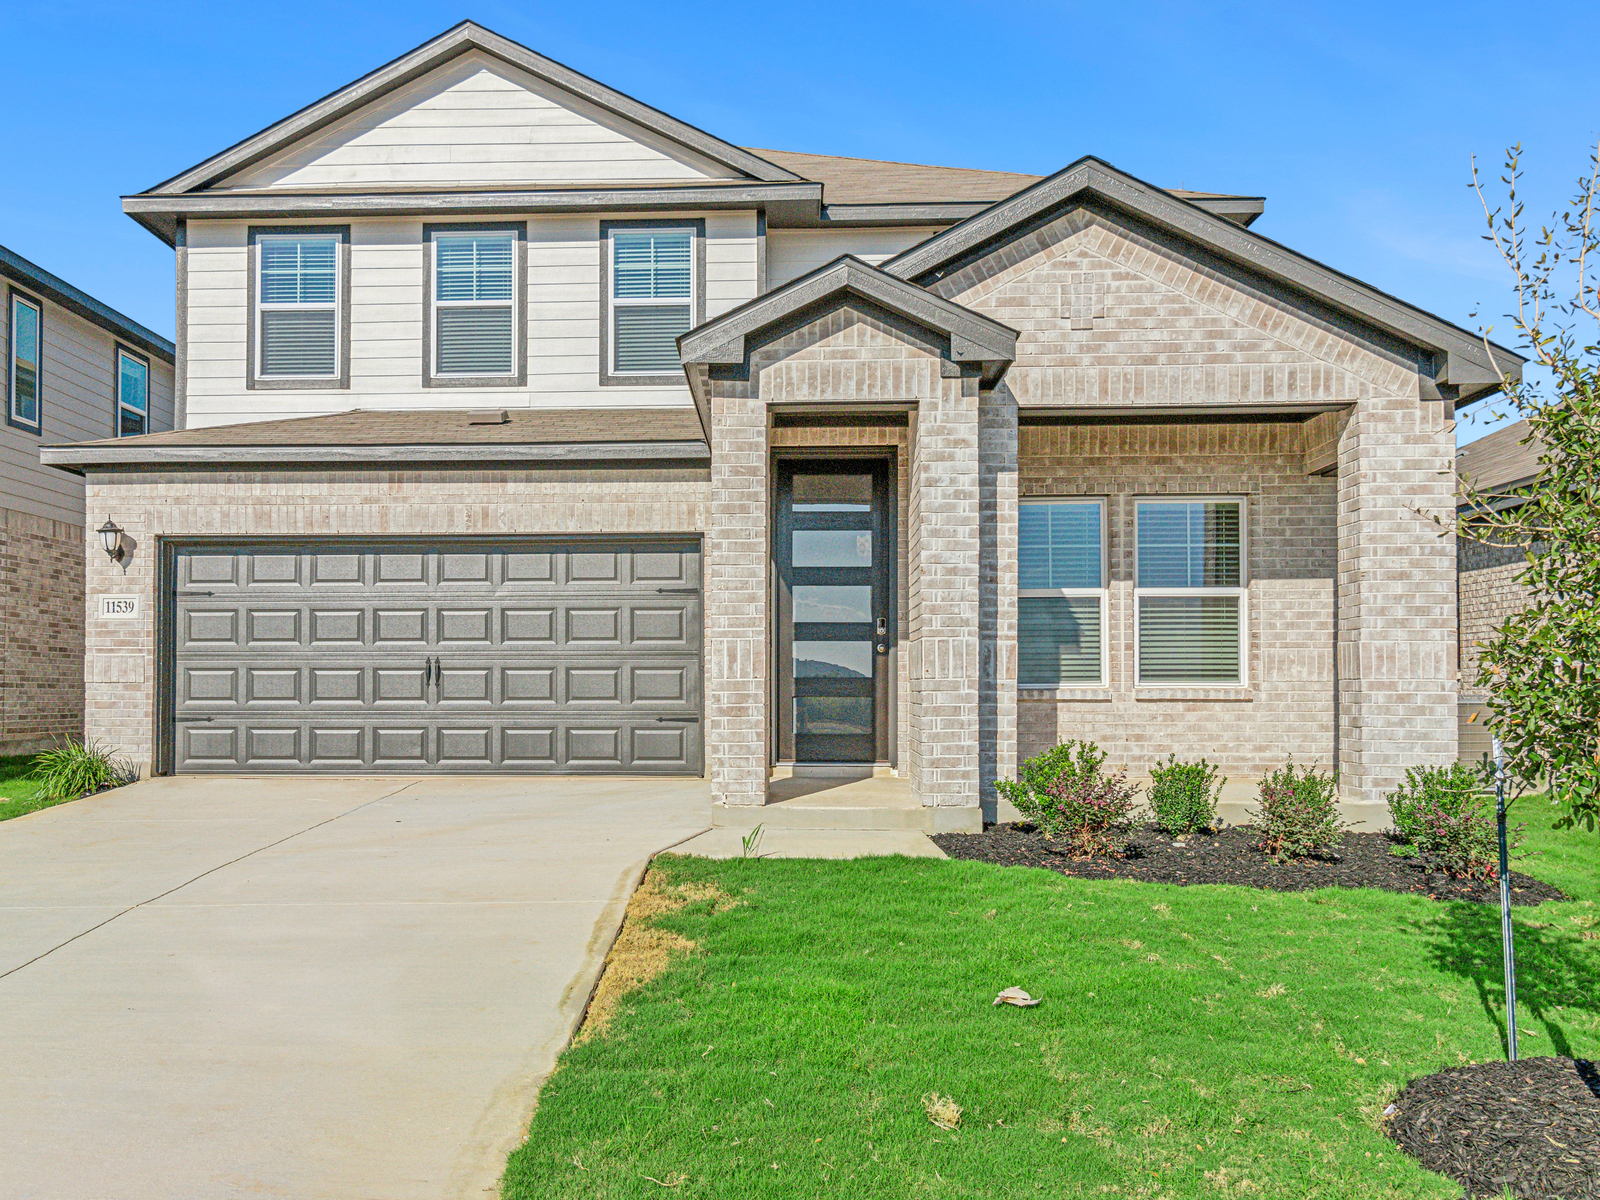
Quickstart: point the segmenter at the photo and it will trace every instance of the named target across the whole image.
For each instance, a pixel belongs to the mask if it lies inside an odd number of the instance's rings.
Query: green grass
[[[23,815],[51,805],[37,798],[38,784],[30,776],[34,768],[36,755],[18,755],[14,756],[0,756],[0,821]]]
[[[544,1089],[527,1141],[510,1159],[503,1187],[506,1198],[1014,1197],[1459,1197],[1459,1186],[1422,1170],[1373,1129],[1371,1115],[1407,1079],[1449,1065],[1503,1055],[1498,913],[1494,907],[1346,889],[1300,894],[1066,879],[1042,871],[933,860],[721,861],[663,856],[656,864],[674,884],[714,884],[741,901],[718,912],[708,900],[657,920],[699,947],[628,1000],[608,1035],[571,1048]],[[1518,912],[1523,1054],[1600,1055],[1600,939],[1600,882],[1595,835],[1536,830],[1524,868],[1552,879],[1577,898]],[[933,1091],[952,1096],[966,1111],[955,1133],[928,1123],[920,1098]],[[1016,984],[1045,1000],[1036,1009],[993,1008],[993,995]]]

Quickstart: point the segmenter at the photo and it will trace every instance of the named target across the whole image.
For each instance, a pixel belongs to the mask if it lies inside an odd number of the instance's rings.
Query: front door
[[[886,459],[783,460],[778,463],[775,530],[779,757],[794,762],[869,763],[888,760],[889,661],[892,597],[889,469]]]

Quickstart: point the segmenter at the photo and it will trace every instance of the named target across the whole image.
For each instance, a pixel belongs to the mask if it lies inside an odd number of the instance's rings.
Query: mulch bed
[[[1600,1200],[1600,1072],[1592,1062],[1556,1056],[1447,1069],[1411,1081],[1397,1098],[1384,1130],[1400,1147],[1423,1166],[1460,1182],[1470,1197],[1502,1197],[1507,1189],[1513,1196],[1554,1200]]]
[[[1439,872],[1430,872],[1421,861],[1391,855],[1392,841],[1383,833],[1345,833],[1336,853],[1279,864],[1272,857],[1253,848],[1253,831],[1240,826],[1176,839],[1150,827],[1135,832],[1126,857],[1076,859],[1023,823],[987,825],[982,834],[935,834],[931,838],[949,857],[1009,866],[1037,867],[1080,878],[1125,878],[1179,885],[1228,884],[1282,891],[1300,891],[1328,887],[1373,888],[1446,900],[1465,900],[1498,903],[1498,884],[1492,881],[1456,879]],[[1514,871],[1511,876],[1513,904],[1529,905],[1567,898],[1556,887]]]

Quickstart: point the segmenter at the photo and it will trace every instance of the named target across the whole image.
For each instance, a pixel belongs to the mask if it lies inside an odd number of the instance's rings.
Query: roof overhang
[[[0,245],[0,279],[8,279],[135,346],[171,364],[175,361],[176,348],[172,342],[106,305],[64,280]]]
[[[119,445],[112,441],[40,447],[40,463],[81,475],[96,469],[178,468],[182,467],[239,469],[252,467],[283,468],[338,465],[357,466],[425,465],[434,467],[640,461],[704,461],[710,457],[706,442],[680,441],[511,444],[313,445]]]
[[[1504,380],[1517,380],[1525,360],[1519,355],[1248,230],[1208,208],[1127,175],[1099,159],[1088,157],[885,262],[882,270],[914,282],[928,283],[977,259],[1020,234],[1078,207],[1100,203],[1167,231],[1249,271],[1431,354],[1438,399],[1448,395],[1459,405],[1499,390]]]
[[[388,192],[345,193],[204,192],[182,195],[146,193],[122,198],[123,210],[169,245],[176,245],[178,222],[193,219],[232,220],[318,220],[370,216],[408,216],[448,218],[471,215],[684,210],[765,209],[770,224],[816,224],[821,208],[822,185],[814,183],[737,183],[652,187],[557,188],[519,191]]]
[[[678,337],[679,353],[704,422],[709,423],[705,386],[711,371],[748,370],[750,353],[762,333],[849,298],[857,298],[925,329],[948,342],[950,363],[956,370],[964,365],[976,369],[985,387],[992,387],[1015,359],[1017,331],[884,271],[848,254],[772,292],[748,302]]]
[[[146,191],[144,195],[176,195],[204,188],[269,156],[469,52],[478,50],[755,181],[796,181],[802,177],[641,102],[470,21],[464,21],[431,40],[225,150]]]

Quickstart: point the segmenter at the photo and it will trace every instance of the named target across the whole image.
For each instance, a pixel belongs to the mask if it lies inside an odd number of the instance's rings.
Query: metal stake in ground
[[[1505,994],[1506,1001],[1508,1057],[1510,1061],[1518,1060],[1518,1045],[1516,1015],[1516,988],[1513,931],[1511,913],[1508,855],[1507,816],[1505,797],[1504,762],[1502,746],[1499,737],[1492,739],[1499,851],[1499,883]]]

